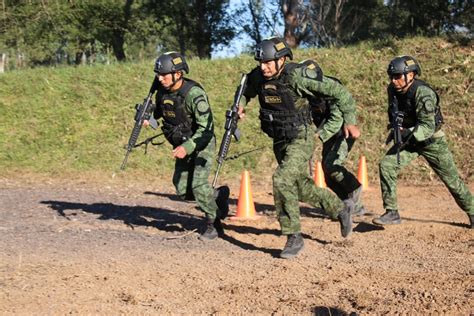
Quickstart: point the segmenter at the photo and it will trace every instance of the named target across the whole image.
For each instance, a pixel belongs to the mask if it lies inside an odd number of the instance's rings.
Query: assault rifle
[[[128,157],[133,148],[143,144],[136,145],[144,120],[149,120],[151,126],[155,129],[159,126],[158,125],[157,121],[153,118],[152,114],[154,110],[155,106],[152,102],[152,97],[155,91],[157,90],[159,83],[158,79],[155,77],[151,87],[148,95],[144,100],[142,104],[136,104],[135,124],[134,126],[126,148],[127,151],[124,159],[121,165],[120,169],[124,171],[128,158]]]
[[[233,136],[237,142],[240,138],[240,132],[237,126],[237,122],[239,118],[239,112],[238,114],[240,100],[245,90],[247,79],[247,75],[243,74],[241,79],[240,84],[236,91],[231,109],[226,111],[226,121],[224,126],[225,130],[221,143],[217,159],[217,168],[213,182],[212,187],[216,186],[218,175],[221,167],[228,153],[232,137]]]
[[[392,138],[393,140],[396,151],[397,157],[397,163],[400,164],[400,151],[404,145],[402,134],[402,129],[403,129],[402,125],[404,117],[404,112],[399,111],[398,106],[398,101],[396,97],[393,97],[391,104],[391,108],[390,112],[391,116],[391,123],[390,121],[391,132],[386,142],[388,144]]]

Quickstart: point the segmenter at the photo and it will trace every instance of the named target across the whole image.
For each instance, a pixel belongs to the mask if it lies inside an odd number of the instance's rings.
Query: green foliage
[[[234,36],[234,31],[230,24],[230,19],[228,10],[229,0],[199,0],[195,1],[179,0],[162,1],[160,0],[148,0],[144,2],[144,7],[159,21],[164,20],[163,37],[165,39],[161,44],[165,50],[174,50],[179,51],[189,57],[194,56],[201,58],[210,58],[213,46],[222,45],[226,45]]]
[[[169,178],[172,172],[171,146],[149,147],[147,156],[142,148],[135,149],[130,156],[126,172],[117,173],[125,153],[124,147],[133,127],[134,105],[143,101],[153,80],[153,59],[147,62],[71,67],[53,69],[42,68],[0,74],[0,169],[2,174],[17,172],[33,172],[59,176],[66,174],[95,174],[106,177],[116,173],[121,177],[137,176],[146,177],[150,175]],[[387,149],[385,145],[387,117],[385,88],[387,83],[386,66],[395,55],[410,54],[417,57],[423,69],[422,79],[430,83],[440,94],[446,123],[444,129],[460,171],[465,178],[472,179],[473,144],[472,99],[472,63],[469,49],[453,45],[440,38],[430,39],[418,37],[401,41],[366,42],[346,48],[295,50],[295,61],[312,58],[317,60],[325,73],[339,78],[348,88],[356,99],[360,125],[363,135],[354,148],[348,163],[349,169],[357,173],[357,161],[363,153],[367,158],[371,183],[378,180],[378,162]],[[209,94],[216,125],[217,142],[220,143],[223,132],[224,114],[231,104],[242,73],[250,71],[256,64],[250,55],[236,58],[209,60],[190,59],[190,77],[201,83]],[[254,99],[249,105],[246,118],[238,124],[242,132],[242,140],[231,144],[229,156],[261,146],[266,148],[225,163],[221,174],[222,180],[238,177],[244,168],[250,170],[254,177],[269,177],[276,165],[271,148],[271,140],[261,132],[258,117],[258,102]],[[420,181],[436,178],[423,159],[419,159],[402,173],[403,178]],[[158,133],[146,128],[140,136],[139,141]],[[315,153],[316,160],[320,157],[320,143]]]
[[[434,0],[426,1],[398,0],[361,0],[327,1],[312,0],[306,1],[285,0],[280,2],[285,22],[285,38],[291,46],[294,37],[305,46],[328,47],[334,45],[345,45],[369,39],[378,39],[390,36],[402,37],[419,35],[428,36],[438,36],[442,34],[454,34],[453,38],[462,41],[472,40],[472,22],[474,18],[474,12],[471,0]]]
[[[209,58],[214,45],[226,45],[234,35],[233,28],[229,26],[228,10],[228,0],[206,0],[192,1],[174,0],[165,2],[152,0],[143,1],[123,0],[41,1],[14,1],[4,0],[0,7],[0,53],[5,53],[11,58],[7,69],[17,69],[39,65],[77,64],[132,60],[147,60],[162,50],[178,50],[189,56],[197,56],[201,58]]]

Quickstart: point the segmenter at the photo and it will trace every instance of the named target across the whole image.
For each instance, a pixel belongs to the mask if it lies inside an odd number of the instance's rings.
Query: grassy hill
[[[140,63],[57,68],[41,68],[0,74],[0,170],[3,175],[30,173],[56,177],[72,177],[87,175],[103,178],[153,177],[169,178],[173,168],[170,145],[149,146],[147,156],[141,147],[130,154],[126,172],[118,172],[125,153],[124,148],[133,127],[134,104],[141,102],[146,95],[153,78],[153,61]],[[349,168],[356,172],[359,155],[367,156],[370,182],[378,181],[378,162],[387,148],[384,144],[387,123],[385,87],[388,81],[385,70],[389,61],[396,55],[409,54],[418,58],[423,70],[422,79],[430,83],[440,93],[448,140],[463,178],[471,181],[473,174],[473,146],[472,49],[449,43],[443,39],[414,38],[399,41],[371,42],[343,48],[296,50],[295,61],[312,58],[317,60],[326,74],[338,77],[348,88],[356,99],[360,125],[363,135],[350,156]],[[247,72],[257,64],[250,55],[236,58],[213,60],[190,60],[190,77],[201,83],[208,92],[215,117],[217,140],[220,144],[225,119],[224,112],[231,104],[241,73]],[[259,130],[258,105],[256,100],[251,103],[245,120],[239,123],[243,136],[240,143],[232,143],[230,155],[264,145],[266,149],[226,162],[221,173],[222,181],[237,177],[245,167],[256,177],[269,177],[276,164],[271,149],[271,140]],[[420,159],[401,173],[404,179],[423,182],[437,178],[424,161]],[[139,141],[157,133],[148,129],[143,131]],[[314,157],[319,158],[321,147],[319,142]]]

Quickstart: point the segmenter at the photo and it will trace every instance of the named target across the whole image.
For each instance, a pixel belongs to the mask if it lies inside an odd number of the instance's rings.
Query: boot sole
[[[299,249],[297,253],[293,254],[280,254],[280,258],[286,259],[290,259],[295,257],[299,255],[304,248],[304,247],[304,246],[300,248],[302,249]]]
[[[210,237],[205,237],[201,235],[202,236],[197,237],[200,239],[198,240],[205,241],[209,241],[214,240],[218,238],[218,235]]]
[[[375,219],[371,221],[373,222],[371,223],[382,226],[387,225],[392,225],[401,224],[401,220],[398,220],[390,222],[383,222],[379,221],[376,219]]]

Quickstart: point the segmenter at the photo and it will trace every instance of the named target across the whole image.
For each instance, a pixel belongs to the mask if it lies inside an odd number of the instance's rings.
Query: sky
[[[225,46],[220,46],[219,48],[212,52],[212,59],[222,58],[233,57],[240,55],[243,50],[244,45],[250,38],[244,34],[235,38],[231,41],[229,45]],[[234,10],[236,7],[245,2],[242,0],[230,0],[229,10]]]
[[[251,40],[249,36],[245,34],[241,34],[235,38],[231,41],[229,45],[220,47],[212,52],[212,59],[225,58],[234,57],[240,55],[244,50],[246,45]],[[237,6],[248,2],[248,0],[230,0],[229,10],[234,10]],[[271,0],[264,0],[264,3],[270,5]],[[275,34],[264,34],[263,33],[264,37],[270,36]],[[278,32],[283,33],[283,28]]]

